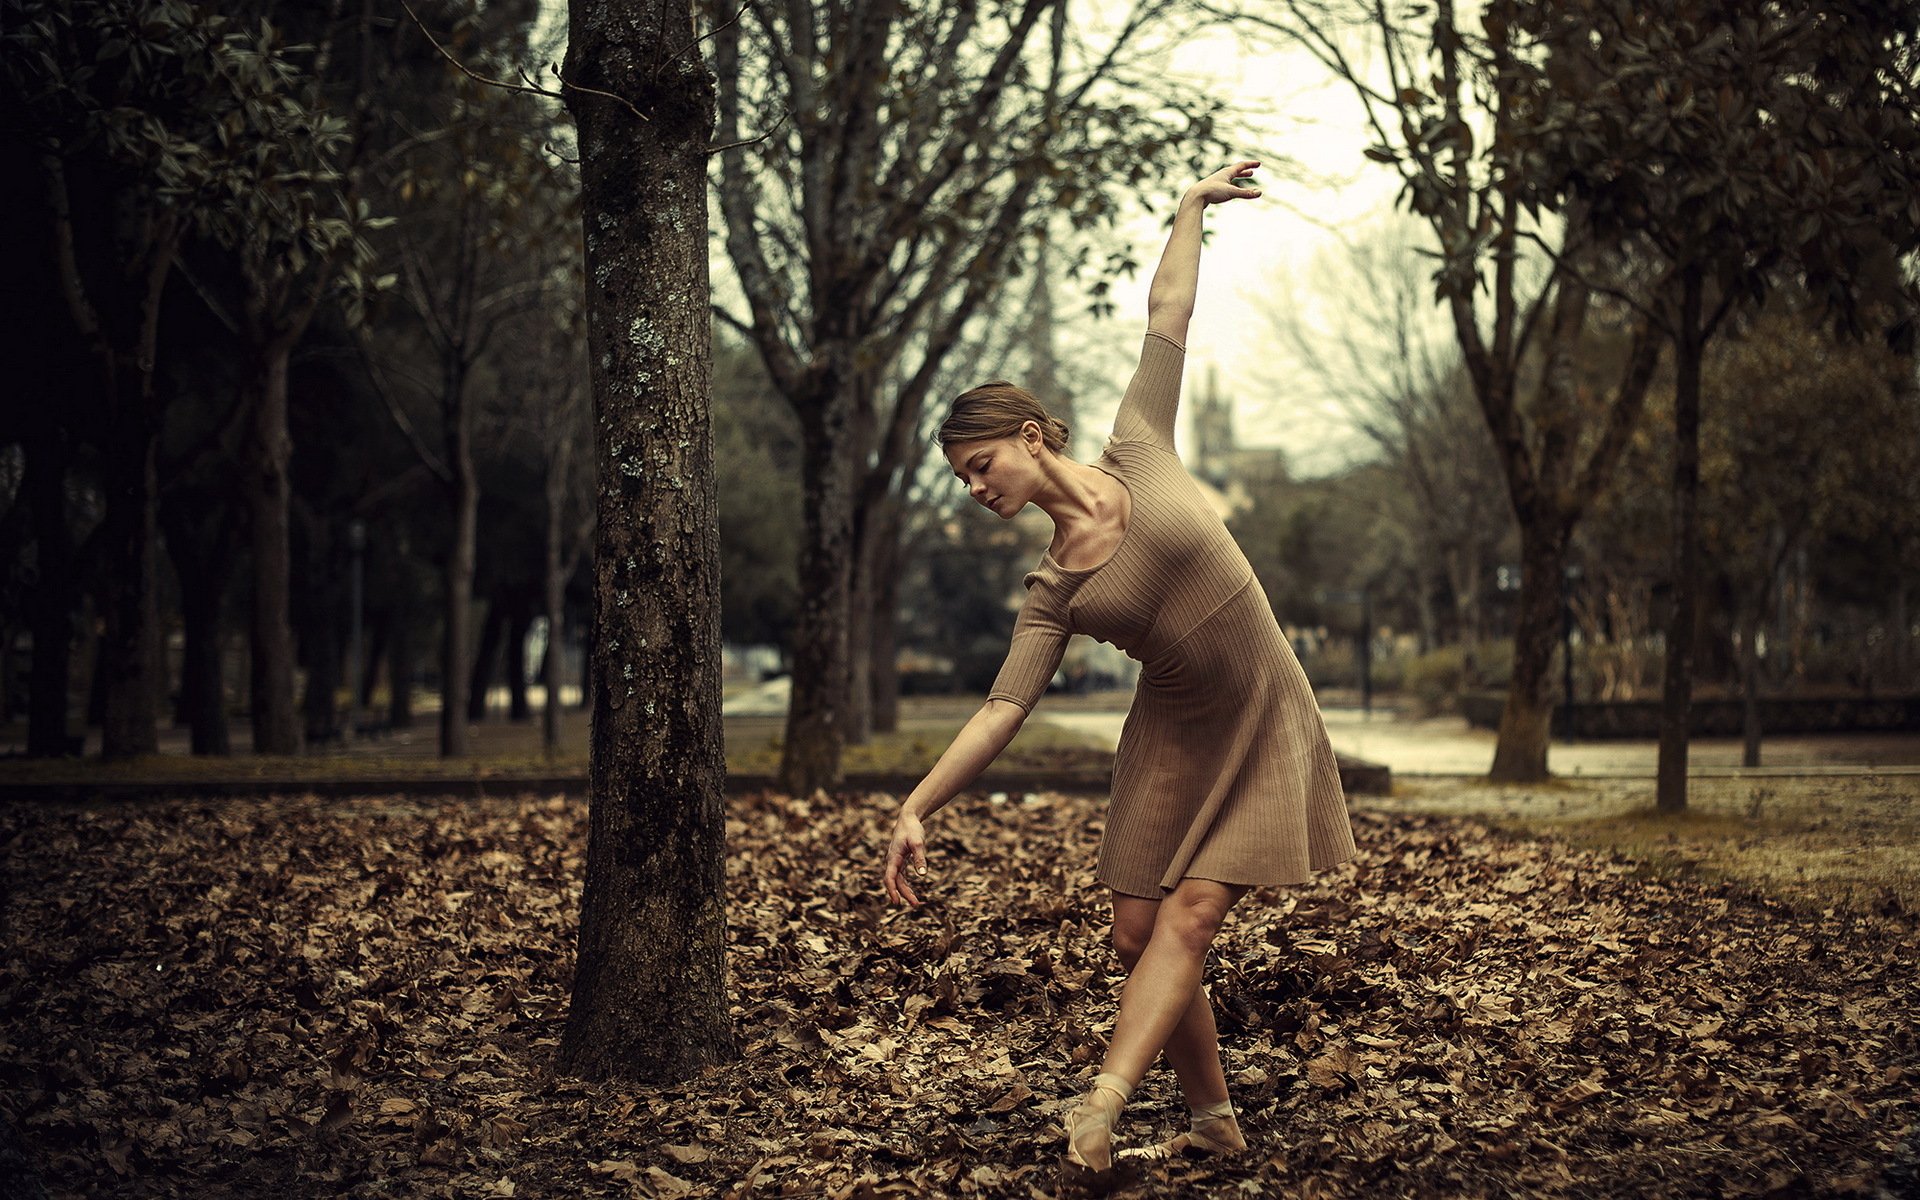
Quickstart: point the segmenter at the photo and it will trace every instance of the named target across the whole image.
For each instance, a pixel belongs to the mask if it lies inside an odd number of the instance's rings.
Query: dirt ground
[[[740,798],[729,815],[731,980],[740,1058],[673,1088],[591,1083],[556,1076],[551,1066],[568,999],[586,826],[584,803],[545,797],[479,801],[283,800],[18,807],[0,811],[0,856],[8,887],[0,920],[0,1089],[8,1121],[55,1197],[1052,1196],[1060,1115],[1093,1075],[1119,984],[1093,870],[1102,798],[1046,794],[959,801],[934,822],[931,900],[920,910],[887,909],[876,890],[876,855],[894,798]],[[1689,840],[1630,857],[1589,838],[1636,802],[1548,788],[1509,794],[1435,782],[1355,810],[1360,857],[1301,886],[1256,891],[1234,914],[1209,973],[1237,1103],[1254,1150],[1239,1160],[1149,1170],[1129,1196],[1913,1196],[1920,1187],[1920,1039],[1913,1020],[1920,932],[1909,903],[1861,888],[1844,904],[1789,896],[1684,860]],[[1901,806],[1891,795],[1758,796],[1729,794],[1702,822],[1848,823],[1861,805]],[[1129,1108],[1124,1140],[1165,1135],[1180,1111],[1171,1074],[1156,1068]],[[1497,827],[1458,814],[1511,806]]]

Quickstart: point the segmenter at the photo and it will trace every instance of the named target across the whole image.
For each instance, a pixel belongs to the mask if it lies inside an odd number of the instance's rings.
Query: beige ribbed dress
[[[1356,853],[1336,762],[1312,689],[1244,555],[1175,454],[1173,434],[1185,349],[1170,338],[1149,331],[1139,366],[1119,409],[1111,440],[1093,465],[1123,482],[1132,498],[1124,539],[1105,563],[1084,569],[1064,569],[1047,554],[1025,578],[1028,594],[1014,626],[1011,649],[989,695],[1032,709],[1058,667],[1069,635],[1080,632],[1113,644],[1144,664],[1115,758],[1110,812],[1096,872],[1100,882],[1123,894],[1157,898],[1187,877],[1254,885],[1298,882]]]

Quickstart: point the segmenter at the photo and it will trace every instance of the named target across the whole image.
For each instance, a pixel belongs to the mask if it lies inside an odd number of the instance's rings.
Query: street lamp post
[[[349,691],[344,742],[351,743],[357,730],[362,684],[361,678],[363,658],[362,653],[363,563],[366,540],[366,526],[363,520],[355,518],[348,523],[347,537],[350,554],[350,619],[347,678]]]
[[[1363,588],[1360,592],[1360,597],[1362,616],[1361,625],[1360,661],[1363,720],[1370,720],[1371,708],[1371,648],[1373,628],[1369,590]]]
[[[1370,589],[1364,587],[1357,590],[1324,590],[1318,596],[1323,603],[1359,603],[1361,610],[1358,649],[1359,680],[1362,700],[1363,720],[1370,720],[1371,708],[1371,642],[1373,626],[1371,611]]]

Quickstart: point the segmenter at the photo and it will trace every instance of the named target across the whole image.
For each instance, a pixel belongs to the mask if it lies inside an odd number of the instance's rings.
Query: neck
[[[1097,468],[1055,455],[1045,470],[1047,484],[1034,495],[1032,502],[1051,518],[1060,533],[1070,535],[1095,522],[1109,509],[1107,484],[1111,481]]]

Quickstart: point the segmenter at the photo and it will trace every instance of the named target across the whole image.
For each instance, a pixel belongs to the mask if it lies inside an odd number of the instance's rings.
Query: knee
[[[1116,918],[1112,928],[1112,945],[1124,969],[1131,973],[1153,934],[1153,924]]]
[[[1222,925],[1230,902],[1210,895],[1191,897],[1174,897],[1162,905],[1158,923],[1165,935],[1189,953],[1197,957],[1205,955]]]

